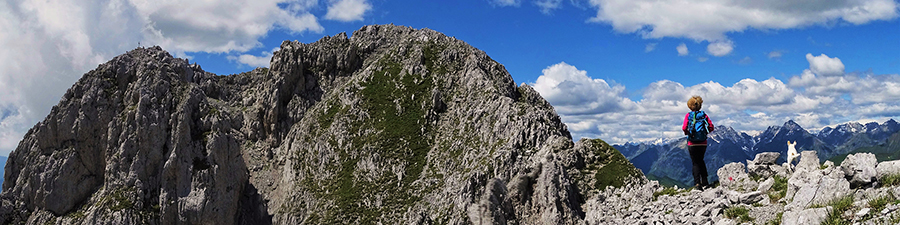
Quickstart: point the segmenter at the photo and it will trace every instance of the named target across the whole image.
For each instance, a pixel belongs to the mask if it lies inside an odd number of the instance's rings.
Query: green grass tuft
[[[724,213],[727,218],[737,220],[738,223],[751,222],[755,219],[749,216],[749,211],[750,210],[745,207],[739,206],[737,207],[733,207],[726,209]]]
[[[131,209],[134,205],[133,203],[126,195],[127,192],[135,192],[134,188],[130,187],[124,187],[115,190],[114,192],[108,195],[103,197],[100,201],[102,205],[109,207],[110,210],[115,211],[119,211],[125,209]]]
[[[662,190],[663,191],[655,192],[654,191],[653,197],[653,201],[655,201],[657,200],[659,196],[665,195],[669,195],[671,196],[686,192],[689,190],[683,189],[679,189],[672,187],[667,187]]]
[[[777,213],[775,218],[774,219],[767,222],[766,221],[766,225],[779,225],[782,223],[782,219],[783,215],[784,212],[781,212]]]
[[[323,115],[319,116],[318,119],[319,126],[323,131],[329,129],[333,122],[338,112],[346,112],[348,108],[342,107],[340,107],[340,106],[336,104],[332,104],[329,109],[325,111]]]
[[[825,225],[840,225],[849,224],[852,222],[848,219],[842,217],[843,213],[851,208],[853,204],[854,199],[852,195],[848,195],[841,198],[835,199],[827,204],[833,208],[828,214],[825,220],[822,224]]]
[[[887,187],[888,186],[895,186],[900,185],[900,174],[890,174],[883,176],[880,180],[880,185],[883,186]]]
[[[783,198],[786,194],[787,187],[787,183],[788,179],[784,177],[778,176],[777,175],[773,177],[775,182],[774,183],[772,187],[767,193],[769,195],[770,199],[771,202],[774,203],[778,201]]]
[[[868,201],[868,206],[875,212],[879,212],[885,208],[887,204],[893,203],[898,200],[897,199],[893,194],[889,193],[888,194],[872,200]]]

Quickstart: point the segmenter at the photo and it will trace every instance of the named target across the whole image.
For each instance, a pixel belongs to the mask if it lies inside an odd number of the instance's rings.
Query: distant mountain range
[[[711,181],[718,179],[715,173],[717,169],[730,162],[744,162],[751,159],[759,152],[778,152],[783,153],[777,163],[783,163],[788,141],[796,141],[798,151],[815,150],[823,161],[828,159],[841,160],[850,152],[873,152],[879,155],[880,160],[895,159],[900,145],[900,123],[891,119],[881,124],[873,122],[865,124],[853,122],[838,125],[834,127],[827,127],[816,133],[809,132],[790,119],[781,126],[772,126],[755,136],[736,131],[732,127],[718,126],[710,135],[710,145],[705,155],[708,171]],[[691,166],[685,138],[680,138],[638,143],[629,143],[614,146],[651,179],[659,180],[662,184],[671,185],[687,186],[692,183]]]

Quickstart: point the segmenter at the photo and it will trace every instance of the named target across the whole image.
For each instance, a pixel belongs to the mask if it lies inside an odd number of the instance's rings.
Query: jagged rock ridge
[[[10,156],[4,177],[0,222],[34,224],[217,224],[450,223],[534,223],[573,224],[585,218],[582,205],[598,193],[591,190],[645,183],[643,175],[616,150],[601,140],[582,140],[575,143],[551,106],[528,85],[516,86],[504,67],[468,44],[431,30],[385,25],[363,27],[350,37],[343,33],[308,44],[285,41],[274,55],[270,67],[235,75],[216,76],[183,59],[174,58],[158,47],[136,49],[114,59],[85,74],[62,98],[45,120],[34,126]]]

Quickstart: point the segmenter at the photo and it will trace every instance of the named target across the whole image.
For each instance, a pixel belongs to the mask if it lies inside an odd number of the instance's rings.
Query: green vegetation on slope
[[[431,108],[431,91],[434,86],[432,77],[435,71],[447,73],[443,67],[435,68],[434,63],[436,53],[426,54],[426,66],[431,73],[423,74],[411,74],[403,70],[398,58],[406,56],[387,56],[376,63],[381,66],[381,70],[374,71],[370,79],[360,82],[362,88],[358,93],[364,117],[348,115],[351,110],[346,106],[331,104],[328,109],[321,113],[317,121],[320,129],[328,129],[340,118],[350,118],[349,131],[353,134],[363,134],[350,136],[350,146],[338,146],[337,142],[331,141],[339,156],[339,165],[333,169],[338,172],[332,179],[323,181],[326,187],[318,187],[311,181],[305,181],[307,187],[326,199],[330,199],[335,203],[323,212],[309,214],[305,222],[329,224],[351,221],[357,223],[368,224],[383,220],[382,215],[403,212],[421,199],[420,192],[429,188],[413,182],[419,178],[427,164],[426,157],[432,146],[431,128],[426,120],[427,110]],[[357,171],[357,165],[363,157],[375,157],[387,163],[402,166],[404,170],[403,174],[381,173],[378,177],[366,179],[362,173],[371,173],[371,171]],[[380,195],[385,198],[374,199],[373,195]],[[365,204],[378,201],[381,205]]]
[[[674,187],[667,187],[662,190],[663,191],[655,192],[653,194],[653,201],[657,201],[658,197],[663,195],[667,195],[671,196],[690,191],[687,189],[678,189]]]
[[[900,132],[891,135],[884,144],[875,146],[859,148],[848,153],[835,156],[829,159],[831,161],[835,163],[835,165],[839,165],[845,160],[847,156],[851,154],[862,153],[872,153],[875,155],[878,162],[896,160],[900,159]]]
[[[774,178],[774,183],[767,193],[770,198],[770,201],[773,203],[777,202],[781,199],[786,196],[787,185],[788,179],[784,177],[776,175],[776,176],[772,177]]]
[[[900,185],[900,174],[887,174],[889,175],[885,175],[882,177],[878,178],[880,182],[880,185],[885,187],[890,186],[895,186]]]
[[[835,199],[828,203],[827,206],[831,206],[832,208],[825,219],[821,224],[825,225],[850,224],[850,220],[843,217],[844,212],[850,209],[853,205],[854,199],[853,195],[848,195],[843,197]],[[825,207],[823,206],[814,205],[812,208],[821,207]]]
[[[649,180],[654,180],[658,181],[660,185],[667,187],[688,187],[691,185],[688,185],[674,179],[667,177],[659,177],[653,174],[648,174],[646,175]]]
[[[724,212],[725,217],[737,220],[738,223],[751,222],[755,219],[749,216],[749,209],[745,207],[741,206],[737,206],[739,207],[735,207],[727,208]]]
[[[600,139],[589,140],[594,147],[592,150],[594,154],[597,158],[599,163],[604,165],[594,174],[595,181],[594,188],[602,190],[609,186],[618,188],[623,186],[627,180],[642,176],[640,170],[634,167],[619,151]]]

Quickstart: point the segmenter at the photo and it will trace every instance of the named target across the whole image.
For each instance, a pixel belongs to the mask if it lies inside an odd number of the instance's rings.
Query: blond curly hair
[[[703,101],[701,97],[695,95],[690,98],[687,103],[688,108],[693,111],[698,111],[701,109]]]

